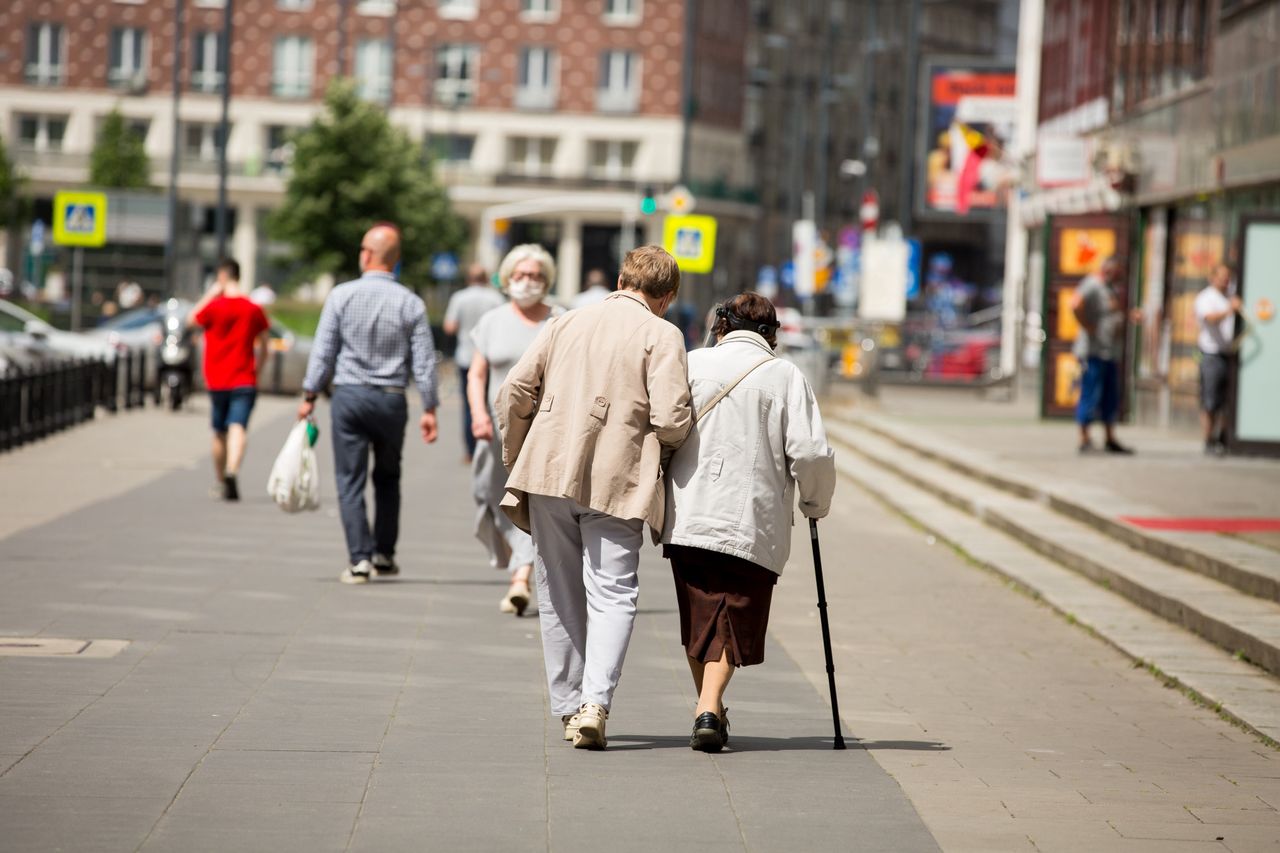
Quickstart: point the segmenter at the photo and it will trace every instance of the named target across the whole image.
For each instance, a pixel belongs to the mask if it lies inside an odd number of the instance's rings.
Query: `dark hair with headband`
[[[719,339],[733,331],[743,330],[754,332],[761,335],[771,347],[776,346],[776,334],[779,324],[774,306],[766,297],[754,292],[744,292],[716,307],[715,320],[711,331]]]

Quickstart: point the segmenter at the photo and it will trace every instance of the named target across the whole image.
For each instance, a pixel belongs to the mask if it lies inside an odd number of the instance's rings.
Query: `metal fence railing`
[[[147,350],[124,351],[114,359],[69,360],[44,364],[30,369],[14,368],[0,375],[0,451],[9,450],[94,418],[99,407],[114,415],[121,407],[128,409],[142,407],[145,403]]]

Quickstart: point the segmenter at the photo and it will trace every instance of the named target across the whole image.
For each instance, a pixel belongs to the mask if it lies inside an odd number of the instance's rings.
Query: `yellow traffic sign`
[[[106,244],[107,197],[104,192],[60,191],[54,195],[53,237],[55,244],[66,246],[99,247]]]
[[[702,215],[667,216],[664,222],[664,249],[674,257],[681,271],[697,273],[708,273],[713,270],[717,229],[717,221],[714,217]]]

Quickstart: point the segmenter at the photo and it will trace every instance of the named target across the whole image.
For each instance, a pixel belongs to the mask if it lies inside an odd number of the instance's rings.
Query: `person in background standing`
[[[463,438],[465,447],[464,464],[470,464],[476,452],[476,439],[472,432],[471,408],[468,402],[468,375],[474,349],[470,334],[482,316],[489,311],[503,304],[503,296],[491,286],[488,272],[483,265],[476,263],[470,266],[467,273],[467,285],[453,294],[449,300],[443,320],[443,331],[447,334],[456,336],[455,362],[462,399],[461,413]]]
[[[1231,268],[1220,264],[1212,272],[1209,283],[1197,296],[1194,302],[1194,312],[1199,326],[1198,345],[1201,355],[1200,367],[1201,405],[1200,417],[1206,454],[1225,454],[1225,413],[1235,327],[1235,314],[1241,309],[1242,301],[1238,295],[1227,296],[1231,278]]]
[[[573,298],[571,308],[578,309],[600,303],[612,292],[608,286],[604,272],[599,269],[593,269],[587,274],[586,281],[588,286]]]
[[[1089,434],[1089,426],[1094,421],[1102,421],[1105,432],[1105,451],[1116,454],[1132,454],[1133,450],[1119,443],[1113,432],[1119,409],[1119,371],[1118,358],[1123,342],[1122,336],[1125,315],[1114,287],[1121,274],[1121,266],[1116,258],[1110,257],[1103,261],[1098,273],[1085,276],[1076,288],[1071,307],[1080,328],[1073,350],[1083,366],[1081,387],[1076,416],[1080,434],[1079,452],[1086,453],[1094,449]]]
[[[393,224],[381,223],[368,230],[361,242],[359,256],[362,277],[334,288],[324,305],[303,384],[304,398],[298,409],[298,419],[310,418],[319,392],[334,381],[331,409],[334,459],[340,511],[350,562],[338,579],[345,584],[364,584],[374,577],[395,577],[401,572],[394,558],[399,529],[401,460],[408,409],[405,389],[412,380],[418,388],[424,409],[419,424],[422,440],[429,445],[437,439],[437,390],[434,347],[423,300],[397,280],[392,272],[401,256],[401,234]],[[365,501],[370,450],[373,456],[374,522],[371,534]]]
[[[247,298],[241,289],[239,263],[229,258],[219,262],[214,283],[189,314],[188,322],[204,328],[204,373],[211,404],[213,437],[212,448],[216,482],[211,496],[229,501],[239,501],[237,477],[247,448],[247,424],[256,400],[257,373],[266,361],[269,322],[260,307]]]

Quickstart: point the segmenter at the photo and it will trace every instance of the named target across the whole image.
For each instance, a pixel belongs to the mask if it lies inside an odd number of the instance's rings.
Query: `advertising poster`
[[[1006,195],[1017,178],[1004,159],[1004,151],[1012,136],[1016,115],[1016,76],[1011,66],[986,66],[970,61],[937,61],[926,66],[921,146],[924,174],[916,202],[921,214],[953,217],[990,215],[1004,208]]]

